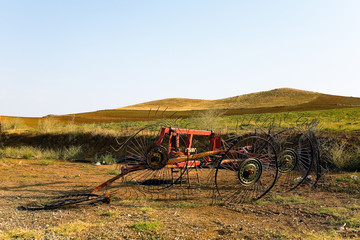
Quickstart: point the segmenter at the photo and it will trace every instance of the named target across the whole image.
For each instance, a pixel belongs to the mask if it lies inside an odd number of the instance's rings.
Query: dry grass
[[[60,236],[69,237],[73,237],[77,234],[92,227],[93,225],[93,224],[85,222],[79,220],[75,220],[77,221],[61,224],[50,229],[50,231],[52,231],[58,235]]]
[[[22,146],[20,147],[10,147],[0,148],[0,158],[31,159],[43,159],[47,160],[52,159],[59,159],[66,160],[81,159],[83,152],[81,146],[71,146],[67,148],[63,148],[55,150],[56,149],[44,149],[35,147],[27,146]]]
[[[324,150],[328,153],[330,160],[330,162],[340,170],[353,171],[359,171],[360,169],[360,146],[349,146],[344,142],[334,142],[326,149]]]
[[[18,118],[14,118],[12,119],[5,119],[5,120],[1,122],[2,130],[5,131],[18,131],[27,128],[27,127],[23,119]]]

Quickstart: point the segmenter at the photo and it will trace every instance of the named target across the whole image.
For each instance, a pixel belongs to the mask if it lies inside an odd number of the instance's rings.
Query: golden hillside
[[[181,98],[172,98],[147,102],[129,106],[118,109],[129,110],[139,110],[158,109],[156,108],[178,111],[194,110],[217,109],[228,109],[251,108],[277,107],[284,106],[292,106],[309,103],[322,94],[313,92],[306,91],[287,88],[281,88],[268,91],[247,94],[216,100],[205,100]]]

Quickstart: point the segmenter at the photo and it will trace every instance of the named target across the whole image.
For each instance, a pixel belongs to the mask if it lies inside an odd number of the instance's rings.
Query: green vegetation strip
[[[156,230],[160,228],[161,227],[161,223],[157,221],[145,221],[143,222],[138,222],[131,225],[130,224],[130,228],[131,228],[138,232],[147,232]]]

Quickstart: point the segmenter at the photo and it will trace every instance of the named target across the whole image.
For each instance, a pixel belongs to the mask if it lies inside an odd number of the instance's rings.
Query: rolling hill
[[[256,113],[269,113],[299,111],[309,111],[342,108],[360,107],[360,98],[339,96],[287,88],[281,88],[272,90],[236,96],[222,99],[214,100],[189,99],[185,98],[172,98],[153,101],[142,103],[121,108],[74,114],[62,115],[51,115],[52,118],[65,122],[86,123],[116,122],[133,121],[141,121],[165,117],[168,118],[182,118],[191,117],[200,111],[205,111],[210,109],[224,111],[226,115],[236,115]],[[28,126],[36,126],[38,120],[43,118],[21,118]],[[12,117],[2,117],[6,120]]]
[[[204,100],[180,98],[172,98],[147,102],[118,109],[141,110],[157,109],[160,105],[161,110],[167,107],[167,110],[181,111],[215,109],[229,109],[274,107],[287,106],[294,106],[307,103],[312,101],[324,94],[287,88],[281,88],[268,91],[248,94],[216,100]]]

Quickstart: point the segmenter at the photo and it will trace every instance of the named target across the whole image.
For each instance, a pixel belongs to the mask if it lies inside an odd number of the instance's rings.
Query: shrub
[[[35,157],[34,153],[30,152],[23,154],[22,158],[25,159],[33,159]]]
[[[68,148],[64,148],[61,153],[60,156],[61,159],[66,160],[71,160],[78,159],[83,157],[83,153],[82,148],[81,146],[71,146]]]
[[[208,130],[212,130],[216,132],[220,132],[224,127],[223,121],[223,117],[224,113],[220,111],[216,110],[206,110],[208,111],[201,112],[196,116],[193,119],[192,126],[193,124],[195,128],[199,129]]]
[[[52,132],[56,131],[56,130],[59,125],[59,121],[56,120],[51,118],[44,118],[46,119],[39,120],[38,123],[38,128],[39,132],[46,133]]]
[[[349,147],[344,144],[345,143],[334,142],[328,149],[330,160],[339,170],[356,171],[360,170],[360,146],[353,147]]]

